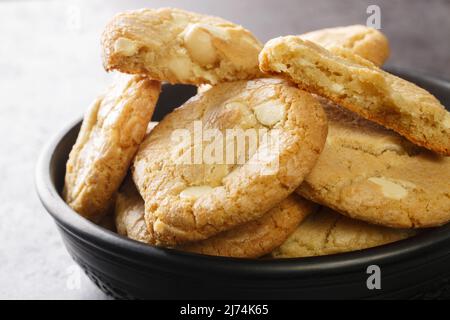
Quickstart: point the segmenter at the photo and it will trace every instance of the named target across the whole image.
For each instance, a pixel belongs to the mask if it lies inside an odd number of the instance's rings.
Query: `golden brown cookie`
[[[317,30],[300,35],[302,39],[311,41],[322,46],[328,50],[339,55],[342,51],[339,49],[346,49],[359,56],[370,61],[378,66],[382,66],[389,56],[390,51],[388,40],[385,35],[376,29],[361,25],[352,25],[350,26],[329,28]]]
[[[325,147],[313,169],[296,191],[306,198],[325,205],[354,218],[391,227],[404,228],[437,226],[450,221],[450,157],[443,157],[415,145],[394,132],[364,119],[345,109],[322,100],[329,124],[329,132]]]
[[[144,203],[141,196],[137,190],[131,177],[130,173],[124,180],[116,196],[113,215],[113,219],[117,232],[122,235],[127,236],[137,241],[148,243],[150,242],[150,235],[147,230],[144,218]],[[155,128],[158,122],[150,122],[147,127],[146,134],[147,135]]]
[[[258,65],[258,54],[262,47],[261,43],[247,30],[240,26],[220,18],[200,14],[172,8],[144,9],[124,12],[117,15],[109,22],[102,36],[103,62],[106,70],[116,70],[127,73],[138,74],[146,74],[153,79],[175,83],[197,84],[208,83],[214,84],[220,82],[254,78],[261,75]]]
[[[136,188],[130,176],[125,179],[125,180],[118,193],[115,208],[115,221],[117,233],[121,235],[126,236],[134,240],[146,243],[151,243],[152,235],[147,230],[144,215],[145,209],[143,200]]]
[[[360,115],[365,118],[376,122],[397,132],[416,144],[444,155],[450,155],[450,114],[435,97],[425,90],[407,81],[383,71],[367,61],[363,64],[354,62],[365,60],[359,57],[352,59],[344,59],[311,42],[303,40],[299,37],[290,36],[273,39],[266,44],[260,55],[260,68],[264,71],[275,75],[281,75],[294,81],[302,88],[325,97]],[[351,53],[347,52],[348,57]]]
[[[176,248],[180,250],[209,255],[248,258],[260,257],[269,253],[275,248],[282,244],[297,227],[300,222],[315,208],[314,204],[295,195],[291,195],[261,217],[202,241],[191,243]],[[144,202],[130,178],[126,180],[118,195],[116,205],[116,224],[118,233],[132,239],[146,243],[152,243],[151,235],[147,230],[144,217]]]
[[[63,194],[65,201],[76,211],[83,216],[94,221],[98,221],[112,204],[113,195],[119,187],[138,148],[144,137],[147,126],[150,121],[160,90],[160,83],[138,76],[125,76],[104,94],[98,97],[90,107],[85,116],[76,142],[71,151],[66,168],[65,184]]]
[[[326,207],[321,207],[318,212],[310,215],[294,232],[283,244],[272,252],[271,256],[275,258],[287,258],[317,256],[327,255],[360,250],[379,246],[401,240],[412,236],[415,232],[411,230],[395,229],[373,225],[360,221],[348,218],[341,215]]]
[[[246,222],[256,219],[287,197],[301,182],[314,165],[326,139],[327,127],[326,118],[319,102],[309,94],[282,80],[274,79],[259,79],[259,80],[222,83],[192,98],[181,107],[165,117],[140,146],[133,165],[133,178],[146,204],[146,223],[155,235],[155,244],[172,246],[183,242],[202,240]]]
[[[291,195],[259,218],[224,232],[202,241],[191,243],[178,248],[181,250],[208,255],[220,256],[251,258],[255,258],[263,256],[269,253],[284,242],[304,219],[315,209],[315,204],[293,194]]]

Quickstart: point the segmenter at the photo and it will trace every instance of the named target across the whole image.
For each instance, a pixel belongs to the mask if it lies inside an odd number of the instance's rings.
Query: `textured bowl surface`
[[[57,135],[43,150],[36,169],[36,186],[42,203],[54,219],[69,253],[91,279],[106,293],[117,298],[188,299],[210,299],[214,298],[231,299],[294,299],[397,298],[450,298],[450,225],[426,231],[416,237],[376,248],[332,256],[277,260],[250,260],[203,256],[166,249],[156,248],[127,239],[96,225],[81,217],[68,207],[60,197],[68,155],[76,139],[80,125],[79,119]],[[173,86],[165,85],[154,117],[156,121],[196,93],[195,87],[177,85]],[[427,89],[437,96],[445,106],[450,106],[450,83],[430,76],[398,70],[391,71]],[[366,269],[373,264],[381,268],[381,289],[368,290],[367,281],[370,276]]]

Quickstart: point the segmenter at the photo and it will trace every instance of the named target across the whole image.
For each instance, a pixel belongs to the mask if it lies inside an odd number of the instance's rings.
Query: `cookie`
[[[117,233],[121,235],[126,236],[134,240],[146,243],[152,243],[152,235],[147,230],[144,215],[145,209],[143,200],[136,188],[130,176],[125,179],[125,180],[118,193],[115,205],[115,221]]]
[[[117,15],[109,22],[102,36],[103,64],[106,70],[116,70],[127,73],[138,74],[145,74],[156,80],[197,85],[204,83],[214,84],[220,82],[255,78],[261,75],[258,65],[258,54],[262,47],[261,43],[247,30],[240,26],[220,18],[171,8],[145,9],[124,12]]]
[[[98,222],[112,204],[112,198],[119,187],[144,136],[160,92],[160,83],[140,76],[125,76],[104,94],[98,97],[90,107],[85,115],[77,140],[71,151],[66,167],[65,183],[63,194],[65,200],[76,212],[91,220]]]
[[[345,109],[330,103],[323,101],[329,124],[329,131],[325,147],[312,171],[297,190],[299,194],[310,200],[323,204],[353,218],[396,228],[415,228],[437,226],[450,221],[450,157],[443,157],[415,145],[396,133],[364,119]]]
[[[389,43],[385,35],[376,29],[361,25],[352,25],[350,26],[329,28],[317,30],[300,35],[302,39],[311,41],[322,46],[328,50],[337,54],[343,53],[342,49],[346,49],[359,56],[370,61],[378,66],[382,66],[389,56],[390,52]]]
[[[435,97],[425,90],[407,81],[383,71],[363,58],[344,59],[311,42],[303,40],[298,37],[289,36],[273,39],[266,44],[260,55],[260,67],[263,71],[289,78],[295,82],[302,88],[327,98],[360,115],[365,118],[378,123],[397,132],[416,144],[444,155],[450,155],[450,114]],[[364,64],[354,62],[358,60],[365,60]],[[352,54],[347,52],[348,57]]]
[[[131,238],[137,241],[148,243],[150,242],[150,235],[147,230],[144,218],[144,203],[132,180],[131,175],[128,175],[123,182],[117,194],[114,207],[113,219],[117,233]],[[147,127],[146,134],[147,135],[155,128],[158,122],[150,122]]]
[[[281,246],[274,250],[270,255],[274,258],[288,258],[301,257],[320,256],[340,253],[360,250],[375,247],[405,239],[415,234],[413,230],[394,229],[378,226],[345,217],[326,207],[321,207],[318,211],[308,217]]]
[[[315,208],[315,204],[293,194],[292,194],[261,217],[255,220],[246,223],[202,241],[196,242],[179,247],[180,251],[181,250],[208,255],[233,257],[252,258],[257,258],[268,254],[287,240],[297,227]]]
[[[148,226],[155,234],[155,244],[169,246],[189,241],[202,240],[241,224],[258,218],[288,196],[301,182],[314,165],[326,139],[327,127],[326,117],[319,102],[308,93],[298,89],[295,85],[279,79],[260,79],[218,84],[206,91],[197,95],[163,119],[140,146],[133,165],[133,178],[146,204],[145,218]]]
[[[302,220],[315,208],[314,204],[295,195],[290,196],[261,217],[202,241],[191,243],[176,248],[180,250],[208,255],[233,257],[254,258],[268,254],[275,248],[281,245],[297,227]],[[144,202],[131,180],[127,178],[118,195],[116,205],[116,225],[119,234],[144,243],[152,243],[151,236],[146,227],[144,216]]]

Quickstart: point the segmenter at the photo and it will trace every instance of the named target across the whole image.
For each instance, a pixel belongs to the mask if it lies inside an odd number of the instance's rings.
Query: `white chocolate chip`
[[[377,154],[381,154],[387,151],[396,152],[394,153],[401,154],[405,152],[405,151],[402,145],[400,144],[399,139],[395,139],[388,136],[387,136],[379,140],[379,144],[371,145],[371,146]]]
[[[275,100],[270,100],[262,104],[255,107],[255,113],[256,117],[261,124],[268,126],[272,126],[283,119],[285,115],[285,107]]]
[[[408,195],[408,190],[404,188],[404,187],[397,183],[395,183],[388,179],[383,177],[372,177],[367,180],[381,187],[381,190],[384,196],[391,199],[398,200],[402,199],[403,198]]]
[[[250,128],[254,127],[257,123],[255,116],[252,111],[248,108],[248,105],[242,102],[236,101],[232,102],[228,102],[224,107],[225,109],[230,111],[235,112],[235,114],[239,115],[239,124],[242,129]]]
[[[114,52],[121,54],[125,56],[131,56],[137,53],[138,51],[138,47],[137,43],[131,40],[124,38],[121,37],[116,40],[114,44]]]
[[[189,187],[184,190],[180,193],[180,198],[185,199],[196,199],[203,195],[208,193],[212,191],[214,189],[213,188],[209,186],[204,185],[202,186],[195,186]]]
[[[187,57],[183,58],[174,58],[169,61],[169,68],[179,80],[184,80],[188,78],[189,78],[190,72],[190,67],[191,63],[189,59]]]
[[[331,90],[337,93],[342,93],[340,92],[344,91],[344,86],[341,85],[336,83],[333,83],[331,86]]]
[[[183,33],[183,39],[186,47],[192,59],[197,62],[201,65],[211,65],[215,63],[217,59],[217,54],[215,48],[212,43],[211,39],[211,35],[199,24],[190,24]]]

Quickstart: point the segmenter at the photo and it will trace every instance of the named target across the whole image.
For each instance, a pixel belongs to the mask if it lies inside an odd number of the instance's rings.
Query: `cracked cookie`
[[[180,250],[209,255],[248,258],[255,258],[268,254],[275,248],[280,246],[314,208],[314,204],[293,194],[284,200],[261,217],[257,219],[223,232],[208,239],[176,247]],[[115,211],[116,215],[116,225],[119,234],[144,243],[152,243],[151,236],[146,227],[144,216],[144,202],[131,179],[127,179],[121,188],[117,198]]]
[[[354,251],[375,247],[405,239],[415,234],[414,230],[395,229],[369,224],[364,222],[348,218],[326,207],[321,207],[318,211],[306,218],[294,232],[281,246],[274,250],[270,255],[274,258],[288,258],[318,256]]]
[[[262,47],[261,43],[247,30],[240,26],[220,18],[200,14],[172,8],[144,9],[124,12],[117,15],[108,23],[102,37],[103,63],[106,70],[116,70],[127,73],[148,75],[152,79],[174,83],[194,84],[211,83],[257,78],[261,75],[258,65],[258,54]]]
[[[160,92],[160,83],[140,76],[124,76],[104,94],[98,97],[90,107],[85,115],[77,140],[71,151],[66,167],[65,183],[63,193],[64,199],[76,212],[93,221],[99,221],[107,212],[108,208],[112,205],[114,194],[118,189],[145,134]]]
[[[280,75],[294,81],[302,88],[327,98],[358,114],[363,117],[378,123],[397,132],[416,144],[444,155],[450,155],[450,114],[433,95],[421,88],[407,81],[390,74],[378,68],[365,59],[347,52],[347,59],[342,58],[311,42],[295,36],[288,36],[270,40],[264,47],[259,56],[261,70],[273,75]]]
[[[347,57],[347,52],[349,51],[380,66],[387,60],[390,50],[387,38],[378,30],[361,25],[352,25],[352,26],[321,29],[300,35],[301,39],[309,40],[316,43],[341,56]],[[211,88],[211,84],[202,84],[198,86],[198,92],[203,92]],[[356,63],[362,63],[359,58]]]
[[[329,131],[325,146],[315,166],[296,192],[308,199],[325,205],[353,218],[391,227],[404,228],[413,228],[437,226],[450,221],[450,157],[440,156],[413,144],[394,132],[362,118],[347,110],[322,99],[324,109],[327,114]]]
[[[323,147],[327,132],[326,117],[319,102],[308,93],[283,80],[275,79],[260,79],[219,84],[192,98],[181,107],[166,116],[142,143],[133,163],[133,179],[145,202],[145,219],[150,232],[154,234],[154,244],[170,246],[190,241],[202,240],[241,224],[258,218],[284,199],[297,188],[305,176],[313,167]]]
[[[302,39],[311,41],[322,46],[328,50],[340,55],[344,52],[341,49],[349,50],[350,52],[370,61],[379,67],[388,59],[390,51],[388,40],[385,35],[376,29],[361,25],[352,25],[350,26],[329,28],[317,30],[300,35]]]

